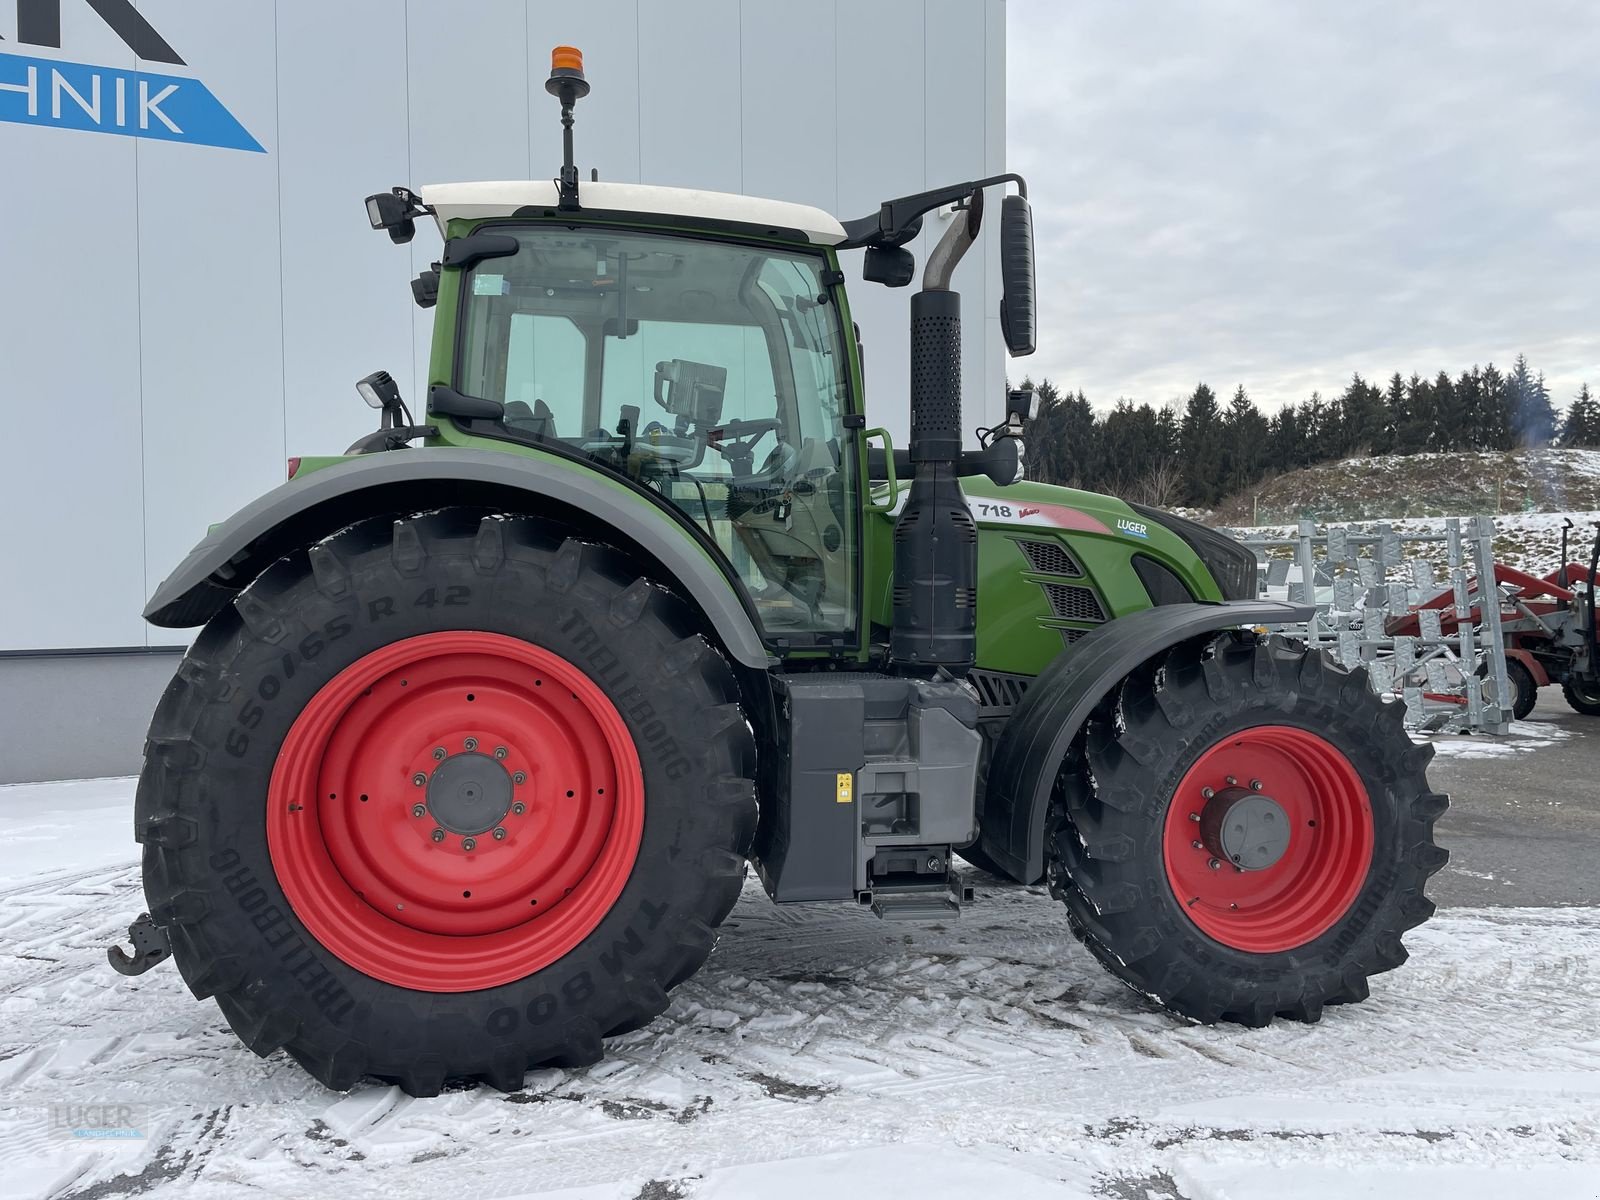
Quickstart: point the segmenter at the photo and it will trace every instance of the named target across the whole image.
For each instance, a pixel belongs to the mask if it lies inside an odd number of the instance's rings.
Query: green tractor
[[[371,224],[406,243],[419,216],[437,222],[444,250],[412,289],[436,313],[425,414],[417,424],[382,371],[359,382],[382,427],[339,456],[291,460],[289,481],[214,528],[150,599],[145,617],[162,628],[202,627],[153,716],[135,810],[149,910],[111,961],[130,974],[171,956],[196,997],[213,996],[243,1043],[262,1056],[282,1048],[333,1089],[372,1075],[424,1096],[459,1078],[516,1090],[531,1066],[595,1063],[607,1037],[647,1025],[708,956],[752,862],[773,901],[856,903],[887,919],[947,918],[972,896],[957,855],[1006,880],[1047,884],[1083,945],[1117,977],[1188,1020],[1258,1025],[1365,998],[1369,977],[1404,961],[1401,935],[1433,913],[1423,884],[1446,860],[1431,831],[1447,800],[1425,782],[1427,759],[1363,676],[1267,631],[1310,610],[1257,599],[1254,557],[1231,539],[1170,514],[1019,478],[1031,393],[1011,392],[1005,421],[962,449],[958,261],[981,231],[986,190],[999,190],[1004,339],[1014,356],[1034,348],[1032,227],[1024,180],[1009,174],[894,199],[855,222],[784,201],[580,179],[572,155],[572,107],[588,90],[576,53],[560,50],[547,88],[561,101],[566,151],[559,179],[398,188],[367,200]],[[924,214],[957,205],[911,299],[910,446],[869,425],[840,254],[862,250],[867,281],[906,286]]]

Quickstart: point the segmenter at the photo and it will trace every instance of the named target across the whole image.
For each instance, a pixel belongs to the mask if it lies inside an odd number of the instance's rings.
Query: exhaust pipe
[[[977,237],[982,217],[983,190],[975,188],[968,198],[963,220],[958,216],[928,258],[922,288],[911,300],[911,315],[909,456],[915,469],[908,497],[894,530],[891,656],[899,671],[931,674],[940,669],[960,678],[975,664],[977,575],[976,527],[957,480],[961,447],[961,335],[960,296],[948,288],[955,268]]]

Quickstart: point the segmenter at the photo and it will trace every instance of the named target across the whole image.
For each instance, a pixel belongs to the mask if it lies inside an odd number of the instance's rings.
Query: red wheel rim
[[[1322,737],[1294,726],[1258,726],[1234,733],[1204,752],[1182,779],[1169,806],[1163,828],[1166,879],[1191,920],[1208,936],[1235,949],[1256,953],[1280,952],[1303,946],[1326,932],[1351,908],[1367,877],[1373,856],[1374,834],[1370,799],[1357,771],[1346,755]],[[1277,861],[1259,870],[1239,870],[1202,839],[1200,819],[1207,805],[1239,793],[1259,793],[1275,800],[1288,824],[1288,842]]]
[[[396,985],[433,992],[467,992],[518,980],[558,960],[591,933],[611,909],[632,871],[643,830],[643,779],[634,742],[613,703],[587,675],[550,650],[500,634],[461,631],[427,634],[392,643],[351,664],[320,689],[293,724],[279,753],[268,789],[267,834],[273,869],[293,911],[323,946],[358,971]]]

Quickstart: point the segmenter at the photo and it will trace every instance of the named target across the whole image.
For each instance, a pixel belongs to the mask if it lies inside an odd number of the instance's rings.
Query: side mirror
[[[1001,270],[1003,287],[1000,314],[1003,336],[1011,357],[1031,355],[1035,349],[1034,255],[1031,211],[1028,200],[1023,195],[1007,195],[1002,202],[1000,241]]]
[[[907,286],[914,279],[916,263],[914,253],[903,247],[869,246],[865,252],[863,266],[863,278],[867,281],[894,288]]]

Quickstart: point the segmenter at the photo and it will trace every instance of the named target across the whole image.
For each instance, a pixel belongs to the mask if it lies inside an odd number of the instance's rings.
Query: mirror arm
[[[1020,196],[1027,197],[1026,181],[1019,174],[1009,172],[973,181],[951,185],[882,202],[876,214],[842,223],[847,237],[835,247],[842,250],[873,246],[899,246],[911,240],[920,231],[920,218],[926,213],[943,205],[958,202],[975,191],[1003,183],[1015,183]]]

